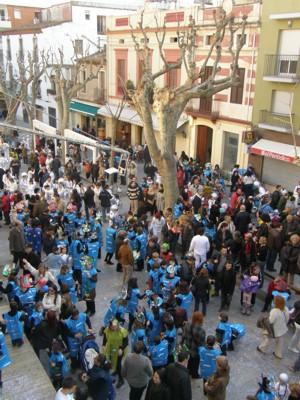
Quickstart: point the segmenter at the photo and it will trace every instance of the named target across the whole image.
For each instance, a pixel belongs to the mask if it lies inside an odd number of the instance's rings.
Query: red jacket
[[[8,195],[3,195],[1,201],[2,211],[5,213],[9,212],[10,208],[10,199]]]

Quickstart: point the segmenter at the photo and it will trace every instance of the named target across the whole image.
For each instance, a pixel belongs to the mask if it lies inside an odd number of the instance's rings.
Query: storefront
[[[264,183],[272,185],[280,184],[288,190],[293,191],[300,178],[300,167],[296,162],[296,154],[300,156],[300,147],[295,147],[291,145],[264,139],[261,139],[251,146],[250,152],[256,165],[257,172],[260,173],[261,178]]]
[[[75,100],[70,103],[71,118],[71,122],[73,129],[78,125],[83,132],[91,133],[98,137],[103,138],[105,130],[105,118],[103,118],[97,114],[99,108],[98,106]]]

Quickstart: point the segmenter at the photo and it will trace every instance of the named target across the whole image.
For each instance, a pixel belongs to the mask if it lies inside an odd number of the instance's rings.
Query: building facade
[[[104,51],[106,44],[106,20],[108,16],[124,14],[124,8],[129,14],[137,8],[130,5],[120,6],[116,0],[109,2],[103,0],[103,2],[71,1],[40,10],[39,19],[19,27],[12,27],[1,32],[2,44],[3,64],[7,62],[8,53],[10,52],[13,68],[16,64],[17,50],[21,41],[24,53],[32,52],[33,40],[37,40],[39,51],[50,52],[50,63],[55,64],[56,57],[58,57],[58,49],[63,49],[66,71],[74,58],[74,46],[79,57],[84,58]],[[58,116],[54,85],[51,79],[51,67],[41,79],[38,96],[36,103],[37,119],[54,127],[58,126],[57,120]],[[85,115],[91,126],[97,129],[96,111],[91,117],[88,109],[89,103],[95,103],[99,109],[99,99],[103,97],[106,85],[106,78],[103,67],[99,72],[98,78],[93,84],[88,83],[86,93],[82,91],[78,94],[83,104],[79,111],[71,108],[71,125],[79,123],[84,124],[80,120],[81,115]],[[18,111],[18,120],[26,120],[26,114],[21,106]],[[83,65],[81,73],[83,79],[86,72]],[[30,95],[28,101],[30,102]]]
[[[282,0],[276,1],[264,0],[263,5],[261,33],[258,62],[256,74],[256,88],[253,115],[254,134],[256,142],[249,147],[250,156],[249,161],[254,167],[258,174],[265,183],[273,185],[280,183],[291,191],[300,180],[300,169],[298,159],[300,155],[300,138],[299,134],[300,124],[300,55],[300,3],[296,0]]]
[[[252,111],[255,86],[255,76],[258,46],[259,42],[259,28],[261,5],[259,1],[247,0],[237,0],[233,7],[231,0],[225,7],[239,20],[246,14],[248,18],[248,23],[245,34],[245,45],[241,52],[239,64],[241,82],[239,87],[219,93],[211,99],[196,100],[190,103],[184,113],[177,128],[176,139],[176,153],[183,151],[202,162],[211,162],[219,165],[229,171],[236,162],[243,166],[248,165],[248,156],[247,149],[243,142],[246,131],[251,130]],[[157,30],[156,19],[160,28],[166,23],[166,31],[165,44],[163,49],[165,57],[168,62],[176,62],[180,53],[177,40],[178,22],[183,29],[189,25],[190,16],[194,18],[199,27],[197,39],[196,60],[200,68],[209,50],[214,31],[214,23],[213,16],[216,8],[208,4],[203,4],[184,8],[155,10],[151,8],[147,8],[144,14],[144,24],[147,28],[147,33],[152,54],[151,62],[153,71],[160,70],[163,62],[159,54],[159,48],[155,34]],[[107,60],[109,67],[108,101],[113,105],[118,104],[124,93],[122,85],[126,82],[135,86],[141,77],[141,67],[133,44],[131,26],[134,33],[140,41],[144,40],[137,28],[139,15],[125,16],[109,18],[107,26]],[[134,109],[129,104],[120,117],[119,132],[117,132],[117,138],[125,133],[128,138],[128,142],[135,144],[143,142],[143,125]],[[182,68],[164,76],[157,80],[157,86],[179,86],[186,78],[186,70]],[[220,62],[221,70],[219,75],[223,77],[229,75],[231,58],[225,51]],[[214,57],[207,65],[205,73],[207,78],[212,68]],[[104,109],[99,109],[100,113],[107,117],[109,126],[109,116]],[[229,42],[229,35],[225,40],[225,44]],[[237,31],[235,40],[240,39]],[[154,126],[156,120],[154,115]]]

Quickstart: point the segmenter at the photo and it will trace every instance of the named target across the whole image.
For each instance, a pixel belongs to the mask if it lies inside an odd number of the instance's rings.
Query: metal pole
[[[0,126],[19,131],[22,131],[33,135],[37,135],[51,138],[56,139],[61,141],[70,142],[78,144],[82,144],[101,149],[121,153],[128,155],[131,154],[126,150],[122,149],[118,147],[105,145],[100,143],[92,143],[81,140],[65,138],[64,136],[56,135],[38,131],[35,131],[31,129],[5,123],[1,122]]]

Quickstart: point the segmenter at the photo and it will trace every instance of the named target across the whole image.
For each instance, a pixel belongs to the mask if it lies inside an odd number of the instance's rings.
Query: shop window
[[[243,68],[239,68],[237,73],[239,77],[240,81],[238,86],[232,87],[231,90],[230,102],[233,103],[238,104],[242,104],[243,102],[243,95],[245,75],[245,69]]]
[[[85,12],[85,20],[90,20],[90,12],[91,11],[87,10]]]

